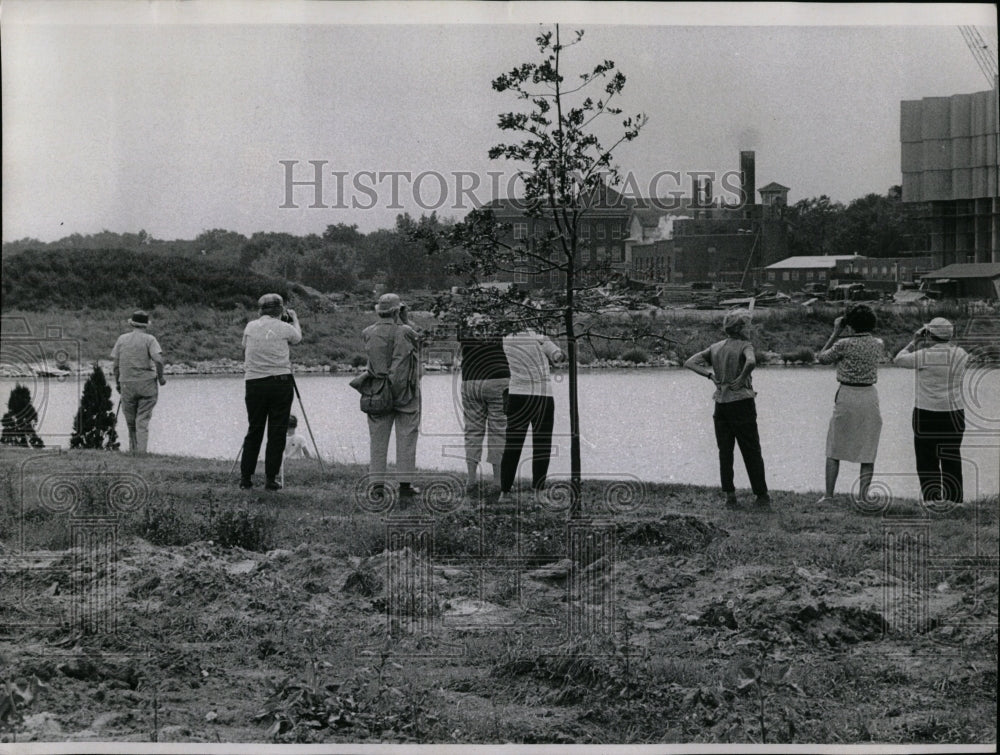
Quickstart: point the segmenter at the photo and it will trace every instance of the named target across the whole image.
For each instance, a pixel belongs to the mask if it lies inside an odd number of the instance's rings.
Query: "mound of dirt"
[[[710,522],[691,515],[668,514],[655,521],[641,521],[625,523],[619,527],[618,542],[620,546],[657,546],[663,553],[674,554],[702,549],[716,539],[729,536],[727,531]]]

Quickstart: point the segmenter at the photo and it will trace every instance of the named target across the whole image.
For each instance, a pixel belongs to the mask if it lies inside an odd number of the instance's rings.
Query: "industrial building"
[[[789,188],[773,182],[756,190],[755,152],[743,150],[740,154],[740,189],[743,202],[734,206],[711,200],[711,183],[707,181],[695,186],[694,195],[686,208],[673,212],[635,211],[630,222],[630,236],[626,242],[630,276],[640,281],[674,283],[700,282],[739,286],[752,285],[762,267],[788,255],[788,236],[783,218]],[[762,201],[754,202],[758,192]]]
[[[762,266],[787,255],[787,238],[782,218],[789,188],[773,183],[759,190],[761,201],[756,204],[755,152],[743,150],[740,154],[739,191],[742,201],[729,205],[714,197],[711,179],[703,176],[693,184],[691,197],[629,197],[605,185],[590,203],[578,231],[580,279],[586,279],[588,268],[608,269],[644,281],[682,282],[701,281],[737,284],[748,274],[747,285]],[[488,205],[499,222],[511,225],[509,242],[530,251],[554,224],[549,217],[528,217],[520,200],[498,199]],[[544,265],[526,258],[516,271],[497,273],[495,280],[514,282],[529,288],[548,288],[561,286],[561,274],[555,271],[539,272]]]
[[[932,289],[945,298],[970,298],[990,300],[1000,300],[1000,263],[967,263],[963,264],[952,264],[922,276],[927,288]]]

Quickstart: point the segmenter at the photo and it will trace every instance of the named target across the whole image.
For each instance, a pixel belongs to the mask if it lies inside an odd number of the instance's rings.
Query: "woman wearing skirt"
[[[871,334],[878,321],[873,310],[866,305],[855,305],[843,316],[835,320],[833,333],[816,359],[822,364],[836,364],[839,386],[835,399],[834,411],[829,425],[826,446],[825,494],[821,502],[833,497],[841,460],[860,464],[859,496],[862,501],[868,501],[868,491],[873,475],[882,423],[877,392],[877,365],[886,359],[885,349],[882,341]]]

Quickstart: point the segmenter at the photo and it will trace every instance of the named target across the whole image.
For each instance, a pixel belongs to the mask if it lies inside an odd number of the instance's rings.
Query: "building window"
[[[596,237],[599,241],[605,239],[605,228],[603,224],[596,224]]]
[[[789,279],[789,272],[787,271],[783,271],[782,274],[782,281],[788,281]]]
[[[618,222],[614,222],[611,227],[611,239],[620,239],[622,235],[621,231],[621,227]]]
[[[805,274],[805,279],[808,281],[812,281],[814,278],[814,273],[811,271],[807,271]]]
[[[768,280],[772,281],[776,280],[776,272],[772,270],[767,273]]]
[[[517,240],[527,239],[528,235],[528,223],[513,223],[513,229],[514,239]]]
[[[796,270],[791,272],[791,279],[795,281],[799,281],[799,271]]]
[[[579,236],[580,240],[585,241],[590,241],[591,232],[590,223],[581,223],[579,230]]]
[[[884,276],[888,275],[888,267],[883,265],[882,268],[882,275]]]
[[[821,280],[825,280],[827,276],[827,272],[822,270],[818,272],[818,279]]]

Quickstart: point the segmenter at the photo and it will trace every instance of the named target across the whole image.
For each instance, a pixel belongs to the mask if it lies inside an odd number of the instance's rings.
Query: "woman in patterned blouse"
[[[876,387],[878,363],[886,360],[884,343],[871,334],[878,321],[873,310],[866,305],[854,305],[843,317],[836,318],[833,332],[817,359],[822,364],[837,364],[836,376],[840,386],[836,394],[834,412],[829,424],[826,447],[825,494],[820,502],[833,498],[841,460],[860,464],[859,496],[862,501],[867,501],[882,424]],[[845,326],[850,330],[846,335],[842,333]]]

